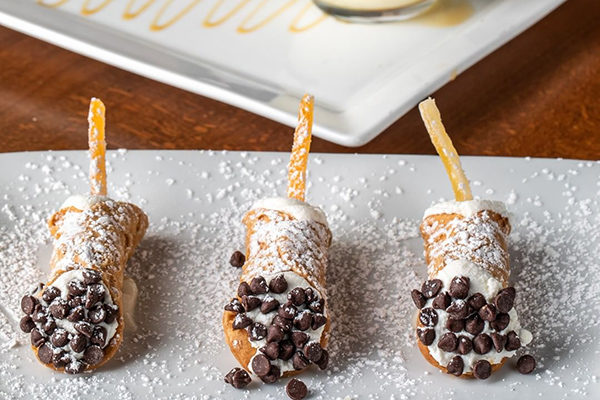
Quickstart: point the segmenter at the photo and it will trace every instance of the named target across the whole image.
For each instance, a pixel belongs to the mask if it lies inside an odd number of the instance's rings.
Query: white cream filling
[[[286,303],[287,299],[287,294],[293,289],[297,287],[306,288],[311,288],[318,294],[320,298],[324,298],[322,294],[308,283],[303,277],[291,271],[283,272],[284,277],[288,284],[288,288],[284,293],[278,294],[269,291],[265,294],[255,295],[262,300],[267,297],[271,297],[275,299],[282,305]],[[255,322],[261,323],[267,327],[270,325],[273,319],[277,314],[277,310],[264,314],[260,311],[260,307],[259,307],[245,314]],[[278,366],[282,374],[287,371],[294,371],[292,359],[286,361],[279,359],[269,361],[274,365]],[[326,325],[324,325],[315,330],[310,328],[305,331],[309,338],[307,343],[311,341],[315,341],[320,343],[322,334]],[[255,341],[248,339],[252,347],[258,349],[267,345],[266,338]],[[253,373],[252,365],[252,361],[257,354],[263,354],[258,350],[248,364],[247,368]],[[263,276],[267,282],[282,273],[275,274]],[[302,306],[298,308],[299,312],[303,311],[305,308]],[[326,308],[322,314],[327,317]],[[298,331],[294,327],[291,331]]]
[[[76,208],[82,211],[88,209],[93,205],[97,203],[105,201],[109,199],[109,197],[105,196],[86,194],[88,195],[75,195],[71,196],[65,200],[61,207],[61,209],[72,207]]]
[[[269,209],[287,213],[291,215],[297,220],[316,221],[328,227],[327,219],[323,211],[318,207],[312,206],[307,203],[294,198],[282,197],[274,197],[272,198],[267,198],[259,200],[253,205],[252,210],[257,209]]]
[[[464,217],[469,217],[474,215],[483,210],[489,210],[497,213],[505,217],[509,216],[504,202],[491,200],[470,200],[466,201],[449,201],[436,204],[427,209],[424,214],[424,218],[425,218],[431,215],[442,214],[458,214]]]

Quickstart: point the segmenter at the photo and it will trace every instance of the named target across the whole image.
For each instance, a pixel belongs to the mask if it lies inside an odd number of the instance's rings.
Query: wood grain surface
[[[108,147],[136,149],[214,149],[276,151],[289,151],[292,138],[291,128],[231,106],[129,73],[4,28],[0,29],[0,152],[35,150],[82,149],[86,147],[86,119],[89,97],[101,97],[108,109]],[[460,153],[474,155],[521,156],[600,159],[600,0],[570,0],[520,36],[505,45],[433,94],[442,112],[447,129]],[[311,149],[316,152],[400,153],[433,154],[433,149],[415,107],[371,142],[359,148],[345,148],[317,138]]]

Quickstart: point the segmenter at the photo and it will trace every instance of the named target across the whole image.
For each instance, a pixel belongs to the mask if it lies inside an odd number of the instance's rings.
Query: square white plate
[[[523,325],[533,332],[535,341],[525,350],[536,357],[539,369],[531,375],[519,375],[512,360],[486,381],[464,380],[444,375],[427,363],[416,348],[413,333],[414,308],[409,292],[424,278],[425,270],[418,227],[424,209],[451,191],[439,159],[431,156],[403,156],[315,154],[311,156],[308,198],[327,212],[334,238],[328,275],[329,303],[333,321],[330,368],[324,372],[312,370],[300,376],[311,389],[311,399],[487,398],[597,399],[600,394],[600,247],[600,163],[563,160],[467,157],[463,161],[477,196],[505,200],[513,214],[511,239],[512,281],[518,290],[518,309]],[[30,350],[27,335],[18,332],[19,298],[29,287],[46,278],[51,248],[44,220],[69,196],[87,190],[87,157],[82,151],[0,154],[0,294],[0,398],[205,399],[284,399],[284,380],[274,385],[252,384],[242,392],[223,383],[222,376],[236,364],[222,338],[221,309],[235,291],[240,271],[227,264],[232,251],[243,248],[244,232],[240,218],[255,199],[284,192],[288,153],[224,153],[181,151],[116,151],[109,154],[109,191],[114,198],[136,202],[149,214],[150,229],[129,265],[128,273],[137,281],[140,295],[136,311],[137,331],[127,328],[124,342],[114,360],[94,373],[75,377],[56,373],[38,364]]]
[[[314,94],[317,100],[315,135],[342,145],[359,146],[371,140],[421,100],[476,62],[529,27],[565,0],[445,0],[443,10],[463,23],[445,26],[439,14],[402,23],[371,25],[347,24],[325,16],[308,0],[40,0],[55,7],[42,7],[33,0],[0,0],[0,24],[85,55],[156,80],[231,104],[291,126],[296,124],[298,101],[305,91]],[[268,21],[260,29],[250,30],[262,21]]]

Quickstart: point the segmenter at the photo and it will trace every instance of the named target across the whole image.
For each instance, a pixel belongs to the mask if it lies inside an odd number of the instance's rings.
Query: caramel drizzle
[[[47,7],[52,8],[58,7],[64,4],[70,0],[60,0],[55,3],[47,3],[43,0],[36,0],[37,4]]]
[[[161,17],[169,7],[172,4],[173,0],[168,0],[159,11],[156,15],[149,28],[153,31],[158,31],[167,28],[172,25],[179,20],[188,13],[195,7],[199,4],[201,0],[193,0],[189,4],[173,17],[165,23],[158,23]]]
[[[297,2],[297,0],[288,0],[285,4],[265,18],[254,25],[247,27],[245,26],[249,21],[253,19],[256,14],[264,7],[269,0],[262,0],[260,4],[243,20],[237,28],[237,33],[248,33],[253,32],[265,26],[270,22],[280,15],[286,10]]]
[[[145,11],[145,10],[155,2],[155,0],[149,0],[143,5],[135,11],[132,11],[131,9],[135,1],[136,0],[130,0],[126,7],[125,11],[123,13],[122,17],[127,20],[135,18]]]
[[[219,0],[212,8],[207,15],[203,22],[203,26],[208,27],[215,27],[220,25],[227,21],[239,12],[240,12],[242,8],[246,6],[251,0],[241,0],[240,3],[220,18],[214,21],[209,21],[213,18],[217,11],[223,4],[225,0]]]
[[[294,19],[289,26],[289,30],[294,33],[298,33],[303,32],[315,27],[328,18],[328,15],[321,11],[320,12],[321,15],[314,21],[303,26],[298,26],[298,25],[304,16],[313,6],[312,2],[308,2],[305,6],[300,12]]]
[[[100,4],[93,8],[89,8],[89,6],[90,0],[85,0],[84,4],[82,5],[81,12],[82,15],[86,16],[94,14],[100,11],[113,1],[111,0],[105,0]]]

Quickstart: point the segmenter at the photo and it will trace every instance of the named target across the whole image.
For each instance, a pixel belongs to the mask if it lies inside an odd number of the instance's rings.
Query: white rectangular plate
[[[446,25],[440,11],[419,19],[395,24],[364,25],[343,23],[324,15],[307,0],[38,0],[55,7],[42,7],[33,0],[0,0],[0,23],[57,45],[150,78],[219,100],[292,126],[296,123],[298,101],[304,92],[314,93],[317,101],[315,135],[345,146],[359,146],[371,140],[422,99],[476,62],[532,25],[565,0],[445,0],[441,9],[449,20],[467,18],[457,25]],[[298,32],[293,29],[309,27]]]
[[[513,359],[487,381],[465,380],[441,374],[420,356],[413,334],[414,309],[409,293],[426,275],[418,226],[424,209],[441,198],[448,198],[451,191],[439,159],[427,156],[334,155],[313,154],[310,163],[309,201],[324,207],[334,236],[328,273],[329,306],[332,317],[331,362],[328,371],[311,370],[301,376],[311,390],[310,399],[362,399],[447,398],[526,399],[599,398],[600,264],[599,163],[562,160],[464,157],[464,165],[477,196],[505,200],[513,215],[511,240],[512,278],[518,292],[518,309],[523,325],[532,331],[535,339],[526,351],[538,359],[538,371],[528,376],[518,374]],[[109,194],[139,204],[149,214],[150,229],[129,265],[128,272],[138,283],[140,295],[136,311],[137,331],[127,327],[123,344],[114,360],[94,373],[74,377],[53,372],[37,363],[28,345],[28,336],[18,332],[19,298],[32,285],[46,278],[51,247],[44,220],[71,194],[87,191],[87,157],[83,151],[0,154],[0,349],[0,398],[47,398],[283,399],[285,380],[272,386],[255,382],[242,392],[223,383],[223,375],[237,364],[223,341],[221,322],[222,308],[234,292],[240,271],[227,264],[231,253],[245,244],[241,217],[255,199],[284,192],[288,154],[149,151],[116,151],[109,154]]]

